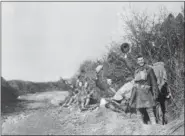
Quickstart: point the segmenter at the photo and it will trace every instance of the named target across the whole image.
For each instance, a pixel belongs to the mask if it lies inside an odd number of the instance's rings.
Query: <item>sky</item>
[[[61,3],[53,2],[3,2],[1,5],[2,9],[1,18],[2,23],[1,42],[2,76],[7,80],[15,79],[40,82],[41,81],[53,81],[57,80],[61,77],[65,78],[69,78],[74,75],[83,61],[88,59],[95,60],[106,53],[106,46],[108,46],[114,41],[119,42],[123,42],[124,31],[122,26],[123,22],[121,18],[121,13],[129,12],[129,10],[123,10],[129,7],[137,11],[142,11],[147,10],[150,15],[156,12],[159,7],[164,6],[166,7],[168,11],[175,13],[181,12],[181,7],[185,4],[182,2],[110,2],[59,2]]]

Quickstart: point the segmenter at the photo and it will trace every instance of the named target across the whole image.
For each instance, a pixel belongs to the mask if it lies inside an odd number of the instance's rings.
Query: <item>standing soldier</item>
[[[101,97],[110,97],[114,95],[116,91],[111,87],[111,81],[112,83],[111,79],[109,79],[104,75],[103,66],[104,65],[100,65],[96,67],[96,75],[97,73],[96,86],[100,89],[100,93]]]
[[[146,111],[148,114],[151,124],[156,124],[156,120],[153,108],[156,104],[156,99],[157,99],[159,94],[159,90],[157,84],[157,80],[154,72],[153,69],[146,64],[142,55],[141,55],[137,57],[137,64],[140,66],[136,69],[135,73],[135,77],[134,82],[135,80],[135,86],[134,86],[130,102],[130,106],[132,107],[136,107],[137,111],[137,115],[142,124],[143,122],[144,124],[144,117],[143,110],[147,110]]]

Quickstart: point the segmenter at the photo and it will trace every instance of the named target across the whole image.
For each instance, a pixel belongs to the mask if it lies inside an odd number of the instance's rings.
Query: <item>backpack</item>
[[[153,68],[155,74],[157,79],[157,83],[159,88],[160,91],[162,87],[167,81],[167,77],[166,70],[164,66],[165,65],[164,62],[157,62],[155,63],[151,66],[149,67]]]

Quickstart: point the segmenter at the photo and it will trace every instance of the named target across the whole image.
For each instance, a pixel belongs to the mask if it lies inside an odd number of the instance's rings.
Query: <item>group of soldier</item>
[[[77,85],[71,85],[71,91],[68,93],[70,93],[68,97],[67,97],[65,101],[62,105],[62,107],[69,107],[73,105],[73,104],[77,104],[77,107],[78,105],[81,111],[87,109],[89,105],[91,98],[92,100],[92,96],[94,92],[94,90],[93,89],[89,87],[89,83],[86,81],[80,81],[80,79],[77,79],[76,84]]]
[[[138,55],[137,60],[138,67],[136,69],[134,75],[135,76],[129,80],[133,83],[134,83],[134,86],[131,92],[131,95],[129,101],[129,106],[136,109],[137,113],[137,117],[139,118],[140,123],[145,124],[144,120],[145,116],[143,111],[144,111],[148,114],[149,120],[151,124],[156,124],[156,118],[155,114],[154,109],[159,98],[160,91],[158,82],[155,74],[153,68],[146,64],[145,61],[144,57],[142,55]],[[65,101],[66,102],[62,105],[65,107],[66,106],[67,107],[73,104],[73,103],[77,103],[80,107],[80,109],[83,109],[87,107],[92,97],[97,90],[89,89],[88,84],[87,82],[83,82],[78,79],[76,83],[76,87],[72,86],[73,90],[74,90],[69,97],[69,99]],[[106,80],[107,84],[102,84],[102,83],[104,79],[102,79],[103,77],[101,73],[103,71],[103,67],[104,66],[100,65],[96,68],[96,74],[97,78],[96,81],[96,85],[100,91],[101,92],[97,95],[101,95],[98,97],[110,97],[110,96],[116,101],[112,96],[116,95],[116,91],[111,86],[111,79]],[[122,52],[123,52],[124,48],[129,45],[127,43],[123,43],[121,47]],[[105,93],[100,93],[103,92],[108,90],[108,94],[112,94],[109,96],[104,96]],[[118,99],[117,102],[119,101]]]

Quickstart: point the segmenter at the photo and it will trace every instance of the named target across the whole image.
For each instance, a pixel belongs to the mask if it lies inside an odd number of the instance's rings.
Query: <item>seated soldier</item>
[[[132,80],[128,82],[123,85],[115,94],[112,98],[112,100],[120,104],[124,97],[126,99],[124,100],[129,100],[131,96],[132,89],[134,85],[134,80]]]
[[[115,94],[111,99],[110,101],[109,99],[109,102],[112,102],[107,104],[106,106],[107,108],[111,107],[108,105],[111,104],[111,103],[114,105],[114,108],[119,108],[123,111],[125,111],[125,113],[130,112],[132,112],[133,114],[134,110],[135,109],[131,109],[129,106],[129,103],[132,91],[132,89],[134,85],[134,80],[130,80],[132,79],[128,80],[130,82],[125,83]]]
[[[92,86],[88,85],[90,84],[86,82],[88,81],[86,81],[81,92],[79,100],[79,106],[81,111],[86,110],[91,107],[89,106],[90,102],[94,97],[93,96],[93,95],[95,91],[95,90],[92,89]]]
[[[89,90],[88,92],[89,87],[88,89],[89,85],[87,81],[84,83],[83,92],[84,90],[84,95],[83,99],[84,97],[83,103],[83,107],[86,107],[88,104],[88,94]]]
[[[89,105],[90,101],[92,98],[92,96],[95,90],[92,90],[92,91],[88,93],[86,98],[85,101],[85,105],[83,106],[87,107]]]
[[[72,104],[76,102],[78,94],[78,90],[75,90],[74,94],[71,98],[70,100],[66,105],[67,107],[72,106]]]
[[[89,104],[90,100],[90,96],[91,96],[93,92],[89,93],[89,85],[87,81],[84,83],[84,84],[82,92],[81,101],[81,106],[80,106],[82,110],[86,109]]]
[[[86,93],[83,91],[81,91],[78,98],[78,105],[81,111],[84,109],[85,109],[85,103],[86,95],[85,97]]]
[[[74,93],[73,91],[71,96],[70,94],[67,99],[66,98],[65,103],[61,106],[63,107],[67,107],[73,102],[75,94]]]
[[[74,86],[73,86],[73,90],[69,92],[69,96],[66,98],[65,103],[62,105],[62,107],[67,107],[73,103],[74,103],[75,100],[76,100],[77,94],[78,94],[79,90],[81,87],[82,86],[82,83],[80,81],[78,86],[76,86],[76,89],[74,90]],[[74,91],[73,90],[74,90]]]

